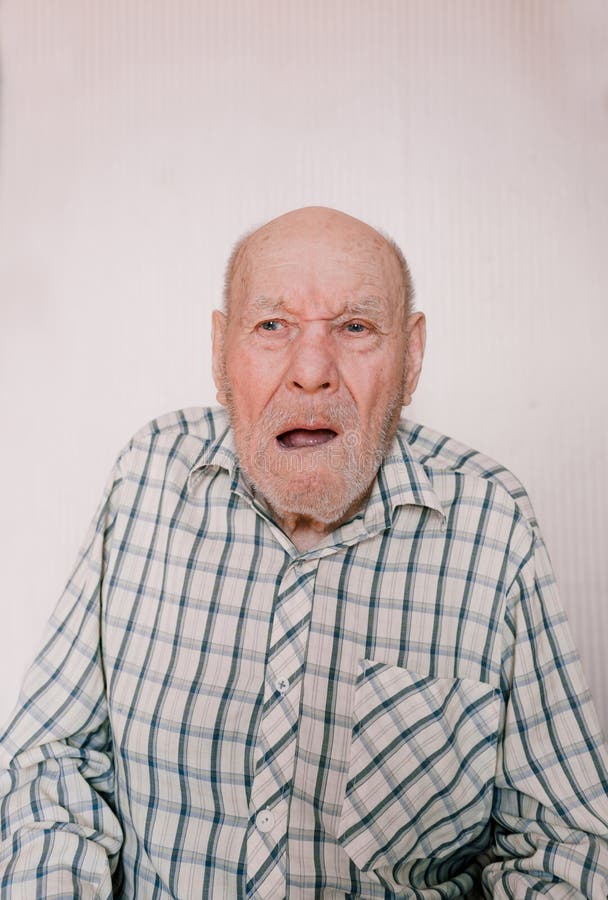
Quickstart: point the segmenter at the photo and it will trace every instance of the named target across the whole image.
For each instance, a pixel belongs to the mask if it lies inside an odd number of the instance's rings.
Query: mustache
[[[271,400],[266,406],[257,423],[266,435],[274,437],[297,427],[318,427],[320,423],[339,432],[360,430],[360,414],[354,401],[351,397],[332,398],[321,402],[319,398],[305,400],[297,398],[290,402],[284,398]],[[222,389],[233,427],[238,428],[238,418],[235,414],[234,400],[230,382],[225,371],[222,374]]]
[[[299,402],[295,404],[286,404],[284,400],[273,402],[267,406],[259,421],[265,432],[277,435],[298,427],[319,428],[317,427],[330,428],[340,433],[359,428],[360,419],[358,411],[354,402],[347,399],[334,399],[323,402]]]

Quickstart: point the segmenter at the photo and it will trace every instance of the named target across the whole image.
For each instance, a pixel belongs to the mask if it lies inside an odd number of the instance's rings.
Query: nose
[[[287,385],[292,391],[309,393],[324,392],[331,393],[337,390],[339,382],[339,371],[332,340],[330,336],[322,332],[317,328],[305,328],[294,343],[287,375]]]

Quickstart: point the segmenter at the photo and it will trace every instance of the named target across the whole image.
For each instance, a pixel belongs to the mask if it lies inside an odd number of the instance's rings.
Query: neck
[[[317,521],[310,517],[291,514],[278,515],[276,511],[272,511],[273,518],[301,553],[311,549],[317,545],[338,526],[339,522],[329,524]]]
[[[364,495],[356,499],[340,517],[330,522],[320,521],[313,516],[279,510],[272,507],[264,500],[264,504],[271,514],[273,519],[281,528],[300,552],[306,552],[319,544],[323,539],[337,528],[352,518],[359,510],[365,506],[372,490],[371,484]]]

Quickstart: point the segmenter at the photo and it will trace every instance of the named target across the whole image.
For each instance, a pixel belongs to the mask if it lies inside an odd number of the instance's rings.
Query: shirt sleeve
[[[547,552],[538,534],[511,588],[506,619],[504,665],[506,705],[504,731],[497,764],[494,809],[494,843],[489,862],[483,872],[483,885],[489,897],[502,898],[584,898],[608,898],[608,759],[599,723],[558,596]]]
[[[105,554],[115,520],[115,505],[120,483],[120,460],[114,469],[82,549],[76,568],[52,617],[45,644],[25,678],[17,708],[0,738],[0,898],[71,898],[104,900],[112,897],[112,874],[117,867],[122,836],[113,801],[114,781],[113,752],[105,698],[100,631],[100,603]]]

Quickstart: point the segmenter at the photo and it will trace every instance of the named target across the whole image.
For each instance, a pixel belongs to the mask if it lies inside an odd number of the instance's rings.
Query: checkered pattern
[[[547,556],[527,497],[513,476],[483,456],[417,425],[402,424],[364,510],[309,552],[299,553],[252,496],[238,466],[232,434],[223,411],[191,409],[158,419],[135,436],[118,460],[71,580],[54,615],[45,646],[27,677],[18,707],[0,742],[0,896],[4,898],[239,898],[309,900],[328,898],[572,897],[608,897],[608,783],[601,734],[556,595]]]

